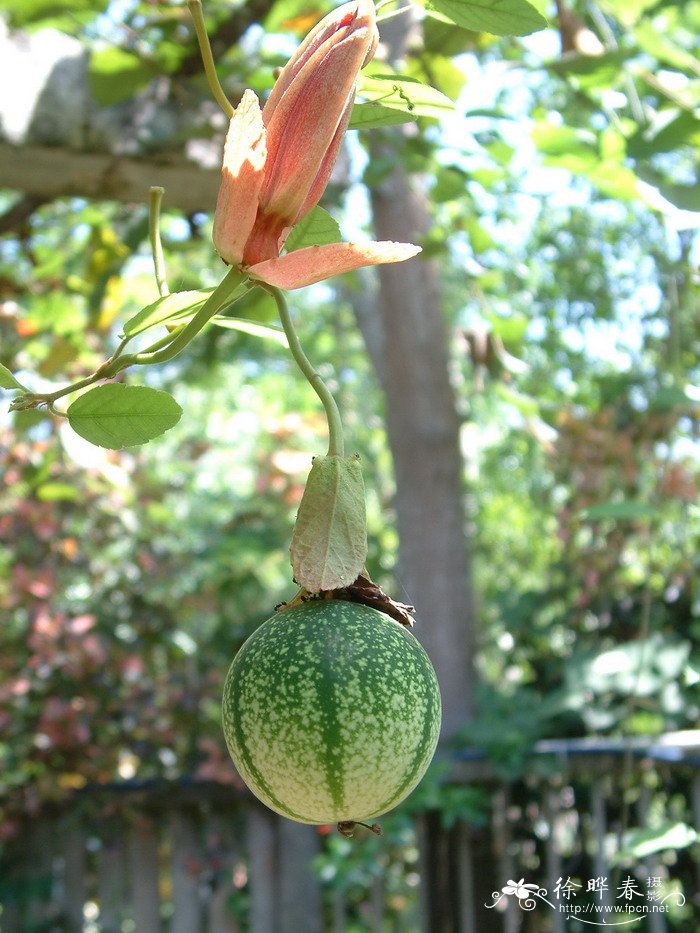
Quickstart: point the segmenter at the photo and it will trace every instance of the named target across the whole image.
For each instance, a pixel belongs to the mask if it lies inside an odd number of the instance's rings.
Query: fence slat
[[[20,893],[23,901],[25,922],[30,929],[34,926],[40,928],[56,914],[60,908],[54,901],[55,881],[54,875],[52,825],[45,817],[30,821],[27,828],[27,842],[25,868],[20,889]]]
[[[648,817],[651,800],[651,789],[644,783],[641,788],[637,802],[637,820],[640,828],[648,828]],[[646,917],[649,933],[667,933],[667,925],[663,914],[650,912]],[[665,874],[662,864],[651,855],[643,863],[648,877],[656,876],[661,877]]]
[[[155,821],[148,817],[140,817],[135,820],[130,829],[128,850],[132,908],[135,929],[140,933],[160,933],[159,854],[158,830]]]
[[[511,845],[511,832],[509,808],[510,804],[510,794],[507,786],[503,786],[494,796],[493,822],[494,840],[498,859],[499,871],[499,878],[508,880],[518,878]],[[517,912],[517,908],[512,899],[508,899],[504,914],[504,927],[505,933],[518,933],[520,925],[520,919]],[[506,882],[502,881],[496,887],[501,886]]]
[[[208,910],[207,933],[239,933],[240,925],[229,909],[229,899],[235,892],[233,874],[239,853],[239,847],[231,820],[213,813],[208,818],[206,825],[206,839],[207,851],[213,860],[212,877],[213,888]]]
[[[473,851],[471,835],[468,826],[461,820],[457,825],[458,839],[458,866],[460,913],[460,925],[461,933],[477,933],[475,910],[475,895]]]
[[[74,822],[62,833],[62,845],[64,853],[63,888],[63,911],[70,931],[77,933],[83,929],[84,907],[87,895],[86,862],[86,834],[84,826],[80,823]]]
[[[700,828],[700,771],[697,771],[693,776],[690,792],[690,797],[691,811],[693,815],[693,825]],[[696,874],[697,890],[700,891],[700,857],[696,857]],[[696,843],[695,849],[696,853],[700,853],[700,843]]]
[[[296,823],[281,817],[277,819],[277,842],[278,852],[277,863],[279,908],[278,927],[279,933],[322,933],[322,903],[320,883],[311,871],[310,862],[320,852],[319,837],[315,827]]]
[[[545,817],[549,830],[545,843],[546,855],[547,890],[550,898],[558,880],[562,875],[562,860],[558,845],[558,826],[560,818],[560,789],[545,785],[543,792],[543,802]],[[564,915],[557,911],[552,916],[552,933],[564,933],[566,924]]]
[[[170,825],[172,851],[171,856],[173,918],[170,933],[197,933],[201,930],[202,908],[200,896],[198,875],[202,868],[202,847],[199,832],[199,823],[192,812],[182,811],[171,814]]]
[[[275,933],[276,900],[275,883],[275,851],[276,847],[274,818],[272,814],[256,805],[251,805],[247,820],[250,899],[250,933]]]
[[[592,823],[594,843],[593,860],[594,871],[596,877],[609,878],[610,872],[606,850],[607,823],[606,806],[606,791],[607,779],[597,779],[592,782],[590,794]],[[601,905],[612,905],[609,888],[601,891]]]
[[[115,820],[111,820],[105,827],[105,833],[97,858],[97,882],[99,910],[100,933],[120,933],[124,916],[124,909],[126,894],[126,866],[127,860],[125,843],[123,834],[119,832],[119,827]]]
[[[332,893],[331,904],[331,929],[332,933],[345,933],[347,922],[346,911],[347,909],[345,896],[342,891],[337,891]]]

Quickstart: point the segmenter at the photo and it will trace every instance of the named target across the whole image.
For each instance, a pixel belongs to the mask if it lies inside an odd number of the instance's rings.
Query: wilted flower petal
[[[229,264],[238,265],[242,262],[245,245],[253,228],[258,210],[259,195],[264,181],[267,151],[265,130],[258,100],[253,90],[246,90],[231,119],[225,145],[222,178],[213,225],[213,240],[219,254]]]
[[[405,261],[420,252],[421,248],[412,244],[382,241],[362,243],[340,243],[312,246],[297,250],[280,257],[264,261],[251,267],[249,271],[252,277],[281,288],[291,290],[315,283],[334,275],[371,265]]]

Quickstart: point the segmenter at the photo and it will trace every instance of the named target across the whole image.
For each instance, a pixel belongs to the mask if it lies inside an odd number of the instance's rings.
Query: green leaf
[[[396,125],[414,120],[415,116],[407,111],[394,110],[377,103],[356,103],[353,107],[349,124],[349,129],[372,129],[384,126]]]
[[[496,241],[475,216],[467,216],[463,222],[463,228],[468,237],[472,249],[476,255],[480,254],[497,247]]]
[[[407,64],[410,76],[415,78],[431,86],[447,96],[451,101],[456,101],[466,81],[465,73],[455,64],[453,60],[445,55],[426,52],[418,58],[411,58]],[[451,24],[446,27],[454,31],[454,28]]]
[[[530,319],[525,315],[513,313],[507,316],[503,316],[493,313],[488,313],[486,317],[494,334],[498,336],[506,343],[520,345],[524,339],[528,328],[530,324]]]
[[[633,27],[644,13],[651,7],[658,5],[658,0],[603,0],[603,6],[624,25],[627,27]]]
[[[312,593],[344,587],[352,583],[362,571],[367,553],[367,538],[364,487],[359,457],[324,456],[314,458],[298,513],[291,544],[291,561],[295,581]]]
[[[52,483],[44,483],[36,490],[36,495],[39,500],[47,502],[62,501],[75,501],[78,497],[78,490],[73,486],[67,483],[62,483],[54,482]]]
[[[683,145],[700,146],[700,120],[691,112],[683,111],[672,119],[654,135],[650,137],[643,131],[639,131],[628,141],[627,148],[628,155],[633,158],[648,158],[659,153],[675,151]]]
[[[661,183],[658,187],[660,194],[675,207],[683,210],[695,212],[700,212],[700,187],[696,184],[690,185]]]
[[[632,201],[640,198],[637,175],[629,169],[613,161],[605,160],[589,170],[585,168],[582,172],[603,194],[616,200]]]
[[[294,227],[285,241],[285,250],[289,252],[306,247],[316,245],[325,245],[340,242],[342,238],[338,223],[329,213],[322,208],[317,206],[298,223]]]
[[[679,407],[686,407],[690,405],[692,401],[686,387],[682,387],[677,385],[662,386],[657,393],[649,400],[649,411],[667,412]]]
[[[597,158],[595,146],[595,136],[590,132],[552,123],[548,120],[541,120],[534,125],[531,135],[536,147],[542,154],[550,156],[558,156],[568,154],[581,155],[584,151],[594,162]]]
[[[636,520],[653,518],[657,511],[646,503],[630,500],[600,503],[583,510],[581,514],[583,519],[592,520],[608,519],[619,520]]]
[[[0,388],[10,390],[16,390],[27,391],[16,379],[9,369],[0,363]]]
[[[155,74],[153,67],[131,52],[113,46],[93,53],[90,58],[88,80],[91,93],[98,105],[109,106],[119,103],[132,97],[149,83]]]
[[[427,7],[438,11],[462,28],[479,32],[486,32],[496,35],[528,35],[547,26],[547,20],[526,0],[430,0]]]
[[[383,73],[371,75],[362,75],[358,87],[358,95],[368,103],[406,115],[406,119],[415,119],[419,117],[441,118],[447,113],[454,112],[454,102],[440,91],[409,76]]]
[[[513,389],[501,382],[495,383],[495,389],[498,395],[506,402],[510,404],[526,418],[531,418],[539,415],[540,407],[538,401],[534,398],[530,396],[519,392]]]
[[[163,323],[171,319],[178,318],[189,312],[194,313],[210,295],[213,289],[176,292],[160,298],[140,311],[125,323],[123,330],[125,336],[133,337],[152,327]]]
[[[3,11],[9,15],[10,24],[15,27],[24,27],[30,24],[59,16],[63,13],[68,13],[73,19],[79,14],[95,15],[107,6],[107,0],[53,0],[3,0],[2,7]]]
[[[166,392],[143,386],[130,386],[122,384],[108,384],[91,389],[73,402],[67,410],[70,425],[79,435],[97,446],[118,449],[145,443],[165,432],[179,421],[182,411],[178,403]]]
[[[626,834],[623,846],[614,856],[614,863],[643,859],[655,853],[672,849],[676,850],[686,848],[698,841],[700,837],[696,831],[686,824],[682,822],[673,823],[669,821],[658,827],[643,829],[635,829]]]
[[[451,61],[451,57],[466,51],[473,51],[479,42],[479,36],[470,30],[466,30],[456,27],[452,21],[434,12],[429,12],[423,22],[424,45],[426,53],[437,53]]]
[[[435,184],[431,190],[431,197],[434,203],[444,203],[456,199],[464,198],[469,177],[461,168],[453,166],[440,166],[435,173]]]
[[[222,317],[215,316],[211,322],[223,328],[236,330],[249,335],[256,336],[272,340],[284,347],[288,349],[288,342],[284,333],[281,329],[253,321],[243,319]]]

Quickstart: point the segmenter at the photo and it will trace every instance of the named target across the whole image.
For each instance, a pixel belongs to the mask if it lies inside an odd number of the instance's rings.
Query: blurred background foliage
[[[464,729],[463,742],[484,746],[507,771],[517,773],[531,743],[542,736],[647,735],[697,726],[700,667],[698,300],[699,3],[651,0],[536,5],[551,18],[551,28],[527,39],[496,39],[429,19],[406,64],[406,73],[427,80],[456,102],[454,115],[420,120],[396,142],[401,162],[424,177],[434,222],[423,248],[440,262],[452,377],[462,421],[465,488],[475,559],[480,716]],[[118,452],[92,448],[58,418],[34,411],[0,415],[0,780],[4,835],[11,835],[15,817],[70,789],[114,779],[193,776],[235,781],[219,732],[219,693],[229,662],[245,636],[292,592],[287,547],[311,456],[324,449],[324,423],[316,399],[277,342],[212,326],[176,362],[127,377],[172,391],[185,410],[180,424],[150,446]],[[108,355],[124,320],[156,297],[148,256],[146,207],[65,197],[40,205],[0,240],[0,361],[34,387],[80,379]],[[362,454],[368,497],[371,575],[399,600],[412,601],[396,571],[392,468],[383,428],[383,400],[352,312],[367,280],[349,276],[293,294],[302,342],[339,398],[351,450]],[[159,76],[199,75],[186,10],[181,3],[4,0],[0,7],[12,28],[32,31],[50,26],[78,37],[91,52],[91,90],[98,105],[115,107]],[[233,99],[248,85],[263,93],[294,43],[322,11],[301,0],[238,7],[242,40],[223,53],[229,3],[208,0],[206,11],[225,84]],[[211,216],[170,211],[162,223],[171,288],[212,286],[222,274],[210,241]],[[324,203],[350,232],[369,226],[366,186],[377,185],[393,166],[367,157],[369,132],[356,133]],[[348,861],[349,842],[338,837],[318,865],[327,879],[342,869],[347,891],[375,864],[373,850]],[[475,792],[449,797],[428,784],[425,801],[479,819]],[[258,299],[240,314],[261,323],[273,323],[273,307]],[[0,212],[11,212],[19,194],[0,191]],[[222,134],[215,126],[191,126],[191,138]],[[391,844],[407,846],[400,816]]]

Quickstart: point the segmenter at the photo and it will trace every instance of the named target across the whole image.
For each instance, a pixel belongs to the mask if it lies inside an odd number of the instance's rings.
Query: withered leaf
[[[290,550],[294,579],[302,587],[312,594],[349,585],[358,575],[363,568],[367,553],[367,537],[364,487],[359,457],[324,456],[314,458],[297,516]]]

